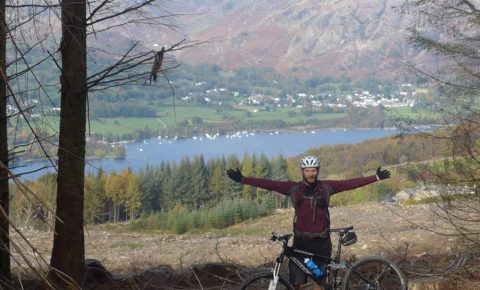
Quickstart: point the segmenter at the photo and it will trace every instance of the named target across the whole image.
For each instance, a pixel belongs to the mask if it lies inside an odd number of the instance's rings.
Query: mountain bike
[[[330,232],[338,235],[338,242],[336,252],[333,258],[319,255],[304,251],[288,246],[289,239],[292,237],[292,233],[280,236],[274,232],[269,240],[283,243],[282,249],[279,255],[276,259],[272,269],[257,273],[245,279],[240,289],[245,290],[268,289],[268,290],[281,289],[293,290],[294,288],[286,276],[280,273],[280,267],[286,258],[294,263],[315,282],[323,287],[326,290],[347,289],[364,290],[407,290],[407,284],[406,279],[398,267],[392,262],[386,258],[381,256],[374,256],[362,258],[352,262],[340,262],[342,246],[348,246],[356,243],[357,238],[352,226],[344,228],[331,229]],[[323,264],[327,265],[322,269],[327,272],[325,278],[319,279],[303,264],[304,258],[310,258],[317,262],[317,265]]]

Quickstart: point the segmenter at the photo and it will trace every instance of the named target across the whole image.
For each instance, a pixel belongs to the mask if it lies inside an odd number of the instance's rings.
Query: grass
[[[91,121],[91,133],[100,133],[105,135],[109,133],[116,134],[120,135],[133,132],[136,129],[148,127],[154,130],[156,129],[160,129],[164,127],[161,122],[155,118],[102,118]]]
[[[303,120],[304,121],[308,119],[312,119],[327,120],[341,118],[346,116],[346,113],[325,113],[317,114],[310,116],[306,116],[301,113],[300,109],[296,108],[280,108],[275,111],[260,111],[256,113],[252,113],[252,120],[263,120],[267,121],[272,120],[283,120],[289,123],[298,122]],[[295,112],[296,116],[290,117],[288,112]]]
[[[436,119],[440,117],[436,114],[431,112],[432,111],[423,110],[413,111],[412,108],[408,107],[400,107],[396,108],[389,108],[385,110],[386,115],[389,117],[403,117],[415,119],[417,118],[434,119]]]
[[[207,107],[203,107],[195,106],[188,104],[177,104],[174,111],[173,105],[167,105],[161,109],[157,111],[157,115],[161,121],[165,123],[168,126],[173,126],[175,123],[175,114],[177,122],[194,117],[198,117],[202,118],[203,122],[212,123],[216,123],[222,121],[222,114],[217,113],[215,109]],[[239,112],[238,115],[244,114],[243,112]]]
[[[175,113],[177,122],[194,117],[198,117],[202,119],[204,123],[219,123],[224,122],[224,114],[217,112],[214,108],[194,106],[183,102],[176,105],[174,115],[173,105],[166,105],[157,111],[158,118],[102,118],[91,120],[91,132],[104,134],[113,133],[119,135],[132,132],[136,129],[148,127],[153,130],[157,129],[161,129],[165,126],[174,126],[175,122]],[[302,114],[298,108],[280,108],[273,111],[259,111],[255,113],[252,112],[250,117],[245,116],[248,110],[259,109],[256,107],[239,107],[225,113],[239,120],[264,121],[283,120],[289,123],[297,123],[303,120],[315,118],[315,119],[324,120],[340,118],[347,115],[344,113],[323,113],[308,117]],[[296,112],[296,116],[291,117],[288,113],[292,111]]]
[[[247,106],[235,106],[230,110],[223,112],[218,112],[216,107],[212,107],[200,106],[180,100],[176,101],[175,111],[170,99],[151,104],[156,109],[158,118],[127,118],[123,117],[111,118],[96,118],[90,120],[90,129],[92,134],[94,133],[120,135],[132,133],[136,130],[148,127],[152,130],[156,130],[175,125],[175,118],[177,124],[187,119],[198,117],[202,119],[203,123],[219,123],[224,122],[226,116],[234,117],[239,120],[258,122],[278,120],[282,120],[290,124],[299,123],[310,119],[325,120],[330,120],[345,117],[347,113],[323,113],[307,116],[302,113],[300,108],[291,107],[287,108],[276,108],[270,111],[262,111],[259,107]],[[408,107],[385,110],[388,116],[400,116],[414,118],[433,118],[435,115],[427,111],[414,112]],[[58,131],[58,127],[59,117],[46,117],[36,120],[39,125],[49,132]]]

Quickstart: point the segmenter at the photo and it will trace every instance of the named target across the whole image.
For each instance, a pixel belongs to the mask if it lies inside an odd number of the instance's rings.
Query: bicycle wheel
[[[273,273],[270,271],[265,271],[251,276],[244,281],[240,287],[241,290],[261,290],[259,289],[265,290],[269,289],[270,281],[274,280],[273,279]],[[283,275],[280,275],[278,282],[275,289],[278,290],[294,290],[293,286],[290,283]]]
[[[406,279],[398,267],[387,259],[379,256],[377,257],[367,257],[357,261],[352,264],[352,269],[350,269],[346,272],[342,282],[343,288],[345,290],[406,290],[407,286]]]

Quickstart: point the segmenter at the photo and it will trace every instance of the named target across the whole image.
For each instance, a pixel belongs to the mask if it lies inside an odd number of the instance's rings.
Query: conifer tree
[[[231,197],[240,196],[243,188],[241,184],[233,181],[229,178],[226,177],[226,176],[224,172],[224,177],[223,179],[225,183],[224,185],[225,189],[225,194]],[[232,154],[228,158],[227,157],[225,169],[230,169],[241,168],[241,166],[239,161],[236,155]]]
[[[299,167],[299,160],[295,158],[291,158],[287,160],[287,175],[289,180],[299,180],[301,177],[301,175]]]
[[[162,163],[159,171],[157,171],[156,175],[157,177],[160,181],[160,188],[161,186],[160,193],[161,198],[160,201],[160,208],[165,212],[169,207],[170,209],[172,199],[171,195],[171,191],[169,189],[169,185],[172,174],[172,166],[168,163]]]
[[[261,178],[270,178],[271,176],[271,167],[270,162],[267,156],[263,153],[262,153],[259,158],[255,165],[254,169],[254,173],[256,177]],[[265,194],[267,191],[263,189],[259,188],[257,188],[255,193],[258,194]]]
[[[279,156],[274,157],[270,163],[271,164],[272,178],[272,179],[279,180],[286,180],[288,179],[287,170],[287,164],[286,159],[281,155],[277,155]]]
[[[193,192],[193,198],[192,202],[195,208],[198,208],[206,202],[207,202],[209,198],[208,194],[207,185],[208,185],[207,180],[207,174],[203,154],[195,158],[192,165],[191,170],[191,176],[192,174],[191,183],[191,188]]]
[[[269,214],[275,211],[276,207],[276,198],[274,194],[270,193],[271,194],[267,194],[262,205],[264,206],[265,210],[265,214]]]
[[[252,160],[249,155],[245,153],[242,160],[242,166],[241,170],[243,175],[246,176],[252,176],[254,172],[254,165]],[[247,200],[251,198],[252,196],[253,191],[253,187],[248,185],[244,185],[242,191],[242,198]]]
[[[10,200],[8,167],[9,168],[8,124],[7,108],[8,100],[7,87],[6,52],[7,54],[6,45],[7,32],[6,13],[6,1],[2,0],[0,3],[0,86],[0,172],[0,206],[3,210],[0,214],[0,288],[10,289],[11,277],[10,248],[10,241],[9,234],[10,228],[8,220],[9,216],[9,204]]]
[[[177,198],[177,194],[180,181],[179,182],[178,173],[179,169],[176,163],[174,163],[170,166],[168,178],[165,179],[165,193],[167,197],[166,202],[166,208],[173,208],[176,204],[178,202]]]
[[[141,203],[143,198],[142,193],[140,189],[140,185],[139,180],[137,175],[129,173],[126,182],[126,194],[125,207],[126,211],[127,219],[132,219],[136,217],[140,208],[141,208]]]
[[[92,174],[88,174],[85,178],[84,186],[85,190],[84,196],[85,196],[84,214],[84,218],[86,223],[92,223],[93,225],[95,218],[95,210],[93,202],[92,203],[94,192],[95,178]]]
[[[267,156],[263,153],[262,153],[258,159],[258,160],[255,165],[255,168],[254,173],[256,177],[263,178],[271,178],[272,171],[271,170],[271,165],[269,160]]]
[[[216,162],[213,166],[213,171],[209,179],[209,188],[208,186],[209,191],[212,196],[214,205],[215,204],[217,203],[222,199],[225,188],[224,186],[225,182],[225,168],[222,164],[222,162]]]
[[[272,174],[272,178],[276,180],[286,180],[288,179],[287,170],[287,164],[286,159],[281,155],[279,155],[274,158],[273,158],[271,162]],[[279,194],[277,195],[276,196],[276,200],[277,208],[284,208],[288,207],[288,204],[289,198],[285,196]]]
[[[480,237],[478,230],[480,219],[480,181],[479,138],[480,108],[477,103],[480,92],[480,48],[479,44],[480,16],[480,1],[462,0],[414,0],[408,12],[418,16],[418,22],[412,24],[410,40],[415,46],[438,57],[440,61],[431,66],[415,64],[415,70],[430,80],[440,94],[435,100],[438,105],[437,111],[443,116],[443,131],[439,134],[428,134],[428,138],[448,140],[448,155],[435,166],[420,165],[422,173],[416,178],[430,186],[436,185],[435,191],[440,195],[435,198],[434,216],[443,221],[438,233],[450,236],[456,235],[467,244],[478,248],[480,244]]]
[[[173,188],[174,192],[174,196],[175,200],[180,202],[185,205],[191,208],[193,205],[193,200],[192,177],[192,163],[188,157],[182,159],[178,168],[176,178],[176,186],[177,187]]]
[[[145,170],[141,170],[138,177],[139,181],[140,191],[142,192],[141,211],[147,213],[154,212],[158,212],[161,207],[162,191],[163,187],[161,183],[161,179],[159,175],[161,169],[156,169],[148,165],[147,164]]]
[[[224,224],[223,227],[226,227],[234,224],[234,218],[233,201],[230,199],[226,199],[228,200],[224,200],[221,204],[221,206],[222,212],[221,210],[222,219],[224,220]]]
[[[242,211],[242,201],[238,198],[233,201],[233,211],[232,209],[233,215],[233,223],[235,224],[240,222],[243,220]]]
[[[109,208],[109,222],[119,222],[120,218],[120,213],[122,202],[122,198],[125,194],[125,189],[124,178],[114,171],[106,177],[104,188],[106,197],[108,198]]]

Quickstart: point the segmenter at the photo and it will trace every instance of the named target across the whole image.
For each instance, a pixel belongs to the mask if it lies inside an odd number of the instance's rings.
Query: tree
[[[282,155],[278,155],[272,159],[271,164],[272,178],[278,180],[286,180],[288,179],[287,172],[287,164],[286,160]]]
[[[10,289],[11,280],[10,259],[9,222],[8,223],[9,207],[9,175],[8,171],[9,165],[7,128],[7,93],[6,86],[7,82],[6,71],[6,23],[5,19],[6,15],[5,5],[5,1],[3,0],[0,3],[0,86],[0,205],[1,209],[0,214],[0,288]]]
[[[169,25],[164,22],[166,15],[146,15],[142,8],[155,4],[156,0],[124,1],[112,0],[90,1],[85,0],[77,1],[65,0],[55,4],[34,0],[27,3],[9,3],[8,8],[12,11],[5,12],[5,1],[0,2],[1,26],[1,37],[3,45],[8,34],[15,56],[9,64],[21,63],[19,71],[15,68],[15,75],[7,77],[5,73],[5,55],[7,51],[4,45],[0,48],[0,62],[2,69],[0,85],[9,87],[9,96],[14,103],[27,126],[46,158],[50,159],[52,166],[57,167],[50,157],[53,151],[45,148],[42,135],[38,133],[30,123],[32,119],[26,113],[30,108],[22,108],[23,102],[19,102],[19,98],[28,99],[29,92],[34,91],[33,86],[27,77],[20,83],[25,85],[25,89],[15,92],[8,86],[8,82],[22,75],[32,75],[40,93],[45,95],[51,105],[55,105],[49,94],[56,89],[46,88],[34,71],[48,68],[48,83],[54,82],[58,75],[52,71],[58,68],[60,79],[60,94],[61,104],[58,155],[57,200],[55,233],[51,261],[52,270],[48,276],[60,288],[79,288],[83,280],[84,256],[84,239],[83,234],[85,143],[87,112],[87,94],[127,84],[144,83],[149,76],[155,79],[157,74],[166,71],[157,60],[158,53],[141,47],[138,43],[133,43],[126,52],[105,50],[90,43],[89,48],[90,59],[95,59],[95,49],[100,49],[103,56],[110,53],[115,56],[102,69],[89,71],[87,77],[87,36],[100,37],[102,32],[134,23],[139,24],[159,24],[164,27]],[[8,217],[8,196],[4,190],[4,184],[8,184],[8,177],[3,175],[8,167],[8,156],[3,160],[8,152],[7,133],[3,129],[7,119],[2,117],[7,100],[0,90],[0,159],[4,166],[0,166],[0,202],[6,202],[1,206],[5,213],[0,216],[0,228]],[[8,282],[10,275],[6,265],[10,259],[0,256],[0,275]],[[25,54],[33,51],[35,55],[34,59],[41,58],[38,62],[31,64]],[[5,19],[6,15],[18,22],[7,28]],[[184,41],[161,51],[165,53],[178,48]],[[155,70],[146,70],[145,65],[157,64]],[[29,27],[18,33],[12,33],[21,26]],[[61,38],[53,27],[61,27]],[[1,249],[9,249],[8,244],[2,245]],[[43,17],[40,22],[35,21],[35,17]],[[20,44],[14,39],[21,36]],[[88,16],[86,9],[88,4],[90,9]],[[38,23],[43,23],[40,32]],[[8,231],[1,231],[8,236]],[[56,20],[52,15],[59,16]],[[0,255],[6,253],[0,250]]]
[[[142,194],[140,187],[139,178],[133,174],[129,171],[126,179],[126,186],[125,207],[127,219],[132,219],[136,217],[140,208],[141,208]]]
[[[172,187],[173,192],[173,196],[176,202],[180,201],[182,205],[188,205],[191,209],[193,206],[193,196],[194,194],[193,189],[191,186],[192,177],[193,177],[191,169],[192,169],[192,163],[188,157],[182,159],[179,166],[175,177],[174,177],[176,186]]]
[[[140,172],[139,177],[140,190],[143,194],[141,211],[147,213],[159,211],[163,206],[163,196],[164,186],[162,182],[161,174],[164,172],[165,164],[163,161],[159,169],[152,168],[152,167],[147,165],[145,169]]]
[[[210,176],[209,181],[209,185],[208,189],[209,191],[212,195],[214,197],[213,204],[217,204],[225,193],[225,185],[224,187],[225,181],[224,182],[225,176],[225,167],[224,167],[222,162],[220,161],[221,162],[216,162],[212,165],[213,169],[213,171]]]
[[[421,166],[421,174],[417,174],[417,179],[429,185],[436,184],[435,191],[441,193],[436,202],[435,214],[446,221],[448,226],[438,232],[449,235],[455,234],[471,242],[480,243],[478,228],[480,220],[480,161],[479,157],[480,115],[480,108],[477,101],[480,90],[480,74],[478,70],[480,63],[480,39],[477,34],[480,29],[480,5],[478,1],[460,0],[417,0],[409,12],[415,12],[419,20],[411,29],[410,41],[420,49],[433,53],[438,60],[436,65],[420,67],[412,65],[412,69],[432,83],[437,89],[444,105],[436,110],[444,116],[444,128],[441,132],[430,134],[425,134],[426,137],[448,140],[449,144],[449,154],[443,161]]]
[[[51,262],[51,266],[60,272],[70,277],[79,285],[83,282],[84,262],[83,210],[84,184],[86,116],[87,110],[87,93],[104,90],[117,86],[137,83],[145,80],[148,75],[155,80],[158,73],[165,70],[158,61],[160,52],[162,60],[164,53],[172,50],[183,42],[182,41],[169,48],[153,54],[151,50],[137,52],[138,42],[133,44],[123,55],[101,70],[90,73],[87,78],[87,26],[92,30],[88,32],[96,37],[100,32],[132,23],[153,23],[167,26],[158,20],[166,16],[151,17],[142,12],[142,8],[154,4],[155,0],[127,1],[118,1],[104,0],[96,3],[86,1],[64,0],[61,4],[62,41],[59,50],[61,54],[61,104],[58,163],[57,216]],[[153,61],[155,69],[147,72],[138,68]],[[103,25],[99,30],[93,27],[101,23]],[[71,283],[67,285],[57,280],[64,287],[71,287]],[[87,3],[90,7],[90,12],[87,17]],[[108,22],[113,19],[117,20],[113,24]],[[117,219],[119,213],[117,208]]]
[[[259,178],[270,178],[271,176],[271,166],[267,156],[263,153],[262,153],[259,158],[255,165],[254,170],[254,175]],[[265,194],[267,191],[263,189],[257,188],[256,189],[256,193],[259,194]]]
[[[252,160],[249,155],[245,153],[242,160],[242,166],[241,170],[243,175],[246,176],[252,176],[254,172],[254,164]],[[254,189],[252,186],[243,186],[242,193],[242,198],[246,200],[250,199]]]
[[[193,192],[193,200],[194,204],[197,208],[200,206],[205,204],[209,199],[207,187],[208,186],[207,181],[207,176],[204,158],[203,155],[195,157],[192,163],[191,172],[191,189]]]
[[[227,194],[230,196],[236,196],[238,197],[242,191],[243,187],[240,183],[235,182],[229,178],[226,178],[225,172],[223,172],[224,179],[223,177],[223,179],[225,183],[225,194]],[[231,168],[235,169],[236,168],[241,168],[240,163],[236,155],[232,154],[227,159],[225,168],[227,169]]]
[[[270,178],[271,176],[271,167],[270,162],[267,156],[263,153],[260,156],[260,157],[256,163],[255,162],[254,172],[255,176],[261,178]]]
[[[174,163],[171,166],[167,166],[169,174],[166,176],[164,184],[165,184],[165,188],[166,202],[165,201],[166,208],[171,208],[175,206],[177,202],[177,198],[176,193],[179,183],[178,174],[179,169],[176,163]]]
[[[105,194],[108,199],[109,207],[109,218],[110,222],[120,222],[120,214],[121,206],[123,205],[122,200],[125,195],[125,189],[126,191],[125,183],[125,179],[120,175],[119,175],[114,171],[108,175],[105,181]]]
[[[62,32],[62,41],[60,50],[62,58],[61,77],[61,106],[58,159],[57,198],[55,232],[52,251],[51,266],[59,271],[52,278],[67,289],[76,287],[62,281],[60,273],[73,279],[78,285],[82,284],[85,270],[84,261],[85,257],[84,234],[83,230],[85,150],[87,98],[88,89],[87,84],[87,0],[63,0],[61,6]]]
[[[288,179],[287,172],[287,164],[286,159],[281,155],[279,155],[272,159],[271,164],[272,178],[276,180],[286,180]],[[277,203],[276,206],[284,208],[288,207],[289,199],[288,197],[278,194],[276,196]]]
[[[87,223],[100,223],[105,222],[108,215],[107,199],[105,194],[104,187],[105,176],[103,170],[100,168],[99,172],[95,175],[91,174],[85,177],[85,218]]]

